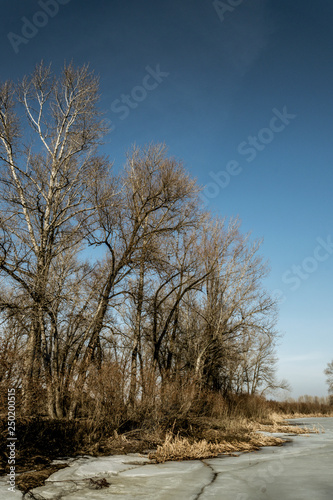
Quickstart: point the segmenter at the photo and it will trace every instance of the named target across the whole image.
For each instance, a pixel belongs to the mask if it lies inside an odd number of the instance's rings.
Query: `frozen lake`
[[[85,456],[71,461],[70,467],[60,470],[49,477],[45,486],[33,490],[33,497],[24,497],[42,500],[101,500],[115,498],[132,500],[140,498],[147,500],[205,500],[212,499],[235,500],[333,500],[333,418],[304,418],[293,421],[310,426],[315,425],[324,431],[318,434],[291,436],[292,442],[280,447],[266,447],[259,451],[232,457],[225,456],[201,461],[168,462],[164,464],[149,464],[146,459],[137,455],[115,456],[94,458]],[[4,477],[0,483],[0,500],[14,500],[23,498],[20,492],[13,493],[8,492]],[[110,484],[109,488],[95,489],[97,481],[105,478]],[[278,436],[287,436],[284,434],[274,434]]]

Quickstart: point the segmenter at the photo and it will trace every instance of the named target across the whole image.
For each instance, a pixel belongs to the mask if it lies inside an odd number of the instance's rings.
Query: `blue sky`
[[[101,105],[112,128],[104,151],[119,165],[123,162],[124,153],[132,143],[165,142],[171,155],[183,159],[188,170],[206,187],[203,193],[207,208],[223,216],[240,215],[243,231],[252,231],[253,237],[264,238],[262,253],[270,262],[271,274],[265,286],[281,296],[279,330],[284,334],[278,350],[280,376],[288,379],[293,388],[292,397],[303,394],[326,395],[327,391],[323,370],[333,357],[333,319],[332,296],[333,250],[332,208],[333,162],[332,120],[333,116],[333,32],[333,3],[329,0],[308,1],[304,0],[227,0],[223,2],[188,0],[149,1],[99,0],[12,0],[3,3],[1,20],[1,79],[18,79],[42,59],[52,62],[55,71],[71,59],[77,65],[88,62],[101,78]]]

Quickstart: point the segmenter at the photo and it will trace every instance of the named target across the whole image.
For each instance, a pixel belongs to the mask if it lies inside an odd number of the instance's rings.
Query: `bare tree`
[[[134,148],[128,153],[123,175],[102,186],[96,192],[98,211],[98,230],[89,234],[89,241],[91,245],[105,248],[104,278],[99,293],[98,305],[89,326],[86,330],[86,339],[90,339],[81,362],[75,391],[79,394],[83,388],[88,366],[95,350],[102,330],[104,317],[112,304],[112,300],[119,295],[127,296],[132,295],[136,312],[132,336],[131,359],[131,377],[129,401],[133,405],[137,386],[137,370],[141,331],[141,320],[143,304],[143,293],[146,270],[157,262],[157,248],[166,239],[188,227],[193,227],[198,221],[198,203],[197,199],[198,189],[194,180],[190,178],[180,162],[167,157],[165,145],[153,145],[143,149]],[[138,276],[135,297],[133,297],[133,288],[126,289],[126,279],[130,276]],[[75,406],[73,402],[72,415],[75,411]]]
[[[258,394],[263,395],[267,393],[272,393],[279,389],[286,390],[290,390],[290,386],[286,380],[278,380],[276,377],[276,365],[277,361],[276,352],[277,333],[274,328],[274,324],[272,324],[270,329],[265,332],[259,331],[252,327],[250,330],[246,329],[239,340],[237,348],[237,352],[233,360],[233,388],[236,393]]]
[[[53,362],[57,355],[57,327],[52,306],[52,264],[57,257],[68,249],[79,245],[84,235],[82,220],[87,221],[94,210],[93,200],[88,197],[86,187],[96,175],[103,175],[102,161],[96,156],[95,150],[104,127],[96,107],[98,96],[98,79],[84,67],[76,69],[71,65],[65,66],[60,78],[55,78],[50,68],[42,64],[38,65],[32,75],[23,79],[20,85],[15,87],[11,82],[2,83],[0,91],[0,130],[1,192],[2,197],[0,221],[3,238],[1,244],[0,269],[12,285],[26,295],[30,307],[29,316],[30,320],[23,387],[27,412],[29,408],[29,395],[33,380],[33,367],[41,361],[36,355],[40,351],[47,392],[48,414],[55,417],[53,386]],[[21,132],[24,117],[16,111],[18,101],[22,105],[32,132],[30,139],[27,129]]]
[[[197,323],[200,332],[192,336],[190,352],[194,354],[192,364],[197,380],[214,390],[222,391],[225,395],[235,389],[235,383],[240,384],[239,374],[245,359],[243,354],[248,332],[253,332],[253,348],[259,338],[274,339],[273,329],[276,307],[274,302],[262,288],[262,280],[267,272],[267,266],[257,254],[260,246],[258,242],[251,243],[248,236],[240,235],[238,220],[231,220],[228,225],[223,221],[216,221],[208,226],[201,244],[206,269],[211,268],[206,277],[203,296],[195,301],[192,314],[198,315]],[[263,374],[263,363],[260,363],[260,369],[256,374],[251,391],[255,392]],[[271,366],[272,359],[266,351],[265,358],[267,365]],[[240,387],[245,384],[243,379]]]
[[[324,373],[327,377],[326,382],[328,385],[328,392],[331,394],[333,394],[333,361],[329,362],[325,370],[324,369]]]

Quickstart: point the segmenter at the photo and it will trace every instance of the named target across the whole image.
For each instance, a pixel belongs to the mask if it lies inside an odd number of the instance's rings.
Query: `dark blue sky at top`
[[[279,350],[279,375],[288,378],[294,389],[293,396],[306,393],[322,395],[326,393],[323,370],[333,356],[332,293],[333,252],[321,250],[322,261],[315,258],[318,237],[325,241],[332,235],[333,138],[332,133],[333,103],[333,5],[332,1],[245,0],[223,14],[223,7],[216,9],[212,1],[184,0],[161,1],[71,0],[62,6],[57,2],[59,12],[53,17],[44,18],[45,26],[38,28],[35,34],[14,49],[7,35],[11,32],[21,36],[26,19],[43,23],[43,18],[35,15],[42,7],[34,0],[2,2],[1,31],[1,79],[18,79],[28,72],[42,59],[53,64],[54,70],[59,70],[65,60],[80,65],[87,62],[101,76],[101,106],[114,129],[108,136],[104,150],[115,163],[116,168],[122,164],[125,152],[133,143],[166,142],[171,155],[183,160],[187,168],[200,184],[208,186],[204,192],[207,208],[222,216],[240,215],[243,231],[252,231],[254,238],[264,238],[262,253],[270,262],[271,274],[265,286],[282,294],[279,328],[284,335]],[[279,132],[267,130],[273,117],[284,109],[295,117]],[[145,80],[152,87],[154,82],[147,69],[156,70],[158,65],[164,75],[156,88],[146,91],[146,97],[139,88]],[[138,99],[131,98],[132,107],[119,112],[120,100],[133,92]],[[238,175],[229,176],[229,182],[224,182],[230,161],[236,161]],[[248,153],[250,137],[260,137],[265,141]],[[214,184],[213,176],[223,180],[223,185]],[[302,266],[299,278],[293,266]]]

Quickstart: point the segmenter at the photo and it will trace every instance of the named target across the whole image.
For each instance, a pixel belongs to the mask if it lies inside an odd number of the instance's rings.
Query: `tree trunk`
[[[137,391],[137,371],[138,359],[140,340],[141,326],[142,312],[143,300],[144,278],[144,258],[142,257],[140,265],[140,270],[138,288],[137,299],[137,303],[135,323],[133,335],[133,340],[131,356],[131,374],[130,383],[129,402],[129,406],[133,408],[135,407],[135,403]]]
[[[34,385],[34,364],[37,350],[38,350],[40,339],[37,322],[33,319],[30,330],[27,346],[25,359],[24,366],[24,375],[22,383],[23,403],[23,411],[24,415],[28,416],[33,414],[34,403],[33,399]]]

